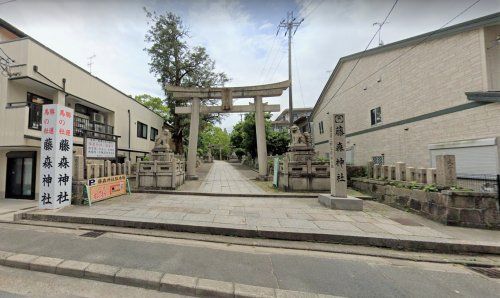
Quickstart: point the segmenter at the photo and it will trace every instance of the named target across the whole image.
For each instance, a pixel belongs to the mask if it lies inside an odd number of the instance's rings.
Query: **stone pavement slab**
[[[207,176],[203,178],[203,180],[197,191],[207,193],[221,193],[244,194],[264,194],[265,192],[251,181],[251,180],[240,173],[234,166],[229,163],[224,161],[215,160]]]
[[[365,207],[363,211],[332,210],[319,204],[316,199],[301,198],[239,197],[228,197],[137,193],[127,196],[122,196],[88,206],[69,206],[60,210],[52,211],[45,210],[29,211],[21,215],[23,219],[56,221],[166,230],[180,232],[190,232],[248,237],[259,237],[290,240],[318,241],[336,243],[370,245],[394,248],[442,250],[440,252],[464,252],[459,249],[484,249],[475,252],[500,251],[500,232],[446,226],[406,212],[372,201],[364,201]],[[124,214],[118,215],[120,211],[131,210]]]

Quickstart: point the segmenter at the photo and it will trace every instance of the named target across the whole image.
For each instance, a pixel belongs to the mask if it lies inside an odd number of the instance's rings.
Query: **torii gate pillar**
[[[262,96],[256,96],[254,101],[255,105],[255,121],[256,127],[257,149],[258,160],[259,172],[259,180],[267,180],[268,175],[267,170],[268,169],[267,164],[267,147],[265,129],[264,108],[262,100]]]
[[[200,98],[193,98],[191,102],[192,102],[190,119],[189,142],[188,148],[187,167],[187,171],[186,175],[188,180],[196,180],[199,178],[196,174],[196,165],[197,151],[198,143],[197,145],[199,131],[200,111],[200,106],[201,102]]]

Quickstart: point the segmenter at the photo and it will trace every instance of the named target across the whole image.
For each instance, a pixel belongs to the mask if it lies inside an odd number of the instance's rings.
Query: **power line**
[[[268,63],[272,53],[277,41],[277,36],[275,35],[273,40],[272,43],[270,50],[267,52],[265,60],[263,67],[260,72],[259,75],[259,77],[262,83],[262,75],[263,75]]]
[[[277,59],[283,48],[283,44],[280,43],[279,47],[275,53],[275,55],[274,55],[269,68],[266,74],[263,78],[264,78],[264,82],[266,79],[270,79],[270,76],[269,76],[274,70],[274,74],[278,65],[277,65],[273,68],[272,66],[274,65],[277,60]],[[281,58],[282,61],[283,57],[283,55]],[[280,62],[280,60],[278,64],[282,63]]]
[[[297,77],[299,84],[299,88],[301,96],[302,104],[303,102],[303,107],[306,107],[304,99],[302,86],[301,81],[301,72],[299,68],[299,65],[297,60],[294,55],[294,58],[295,66],[297,70]]]
[[[322,1],[319,1],[317,5],[310,10],[304,17],[304,19],[305,19],[311,15],[325,0],[320,0]],[[311,3],[313,2],[312,0]],[[305,9],[304,10],[305,12]]]
[[[329,100],[327,104],[331,102],[331,101],[337,94],[343,86],[347,81],[359,63],[364,54],[368,49],[382,27],[386,22],[389,17],[394,9],[399,0],[396,0],[389,11],[381,25],[372,37],[365,48],[362,53],[356,61],[355,63],[348,74],[339,87]],[[326,106],[326,105],[319,111],[321,112]]]
[[[404,52],[392,60],[388,63],[379,68],[364,78],[362,79],[352,86],[348,88],[338,95],[341,95],[357,86],[374,75],[387,67],[402,57],[407,54],[419,45],[431,37],[435,34],[441,29],[445,27],[462,15],[482,0],[478,0],[473,3],[467,7],[454,17],[448,21],[438,29],[432,32],[427,35],[421,40]],[[326,106],[330,103],[338,92],[338,91],[331,97],[327,103],[319,112],[323,111]]]
[[[17,0],[7,0],[9,1],[0,2],[0,5],[5,4],[16,1]]]

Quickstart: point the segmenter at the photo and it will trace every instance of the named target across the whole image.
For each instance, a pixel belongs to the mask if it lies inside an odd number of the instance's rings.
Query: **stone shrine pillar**
[[[192,102],[189,137],[188,153],[187,162],[187,169],[186,178],[189,180],[196,180],[199,178],[196,174],[196,167],[197,151],[199,128],[200,108],[201,102],[200,98],[194,98],[190,101]]]
[[[321,204],[333,209],[363,211],[363,204],[362,200],[347,195],[346,147],[345,116],[344,114],[335,114],[331,116],[330,133],[330,179],[331,189],[330,194],[320,194],[318,200]]]
[[[437,155],[436,158],[436,183],[441,186],[451,187],[457,183],[456,172],[456,164],[454,155]]]
[[[262,96],[255,96],[255,122],[256,128],[257,146],[257,150],[259,170],[259,180],[267,180],[268,175],[267,170],[267,147],[265,131],[265,126],[264,109],[262,100]]]
[[[396,170],[395,179],[399,181],[403,181],[406,180],[406,172],[405,174],[406,164],[403,162],[397,162],[396,165]]]

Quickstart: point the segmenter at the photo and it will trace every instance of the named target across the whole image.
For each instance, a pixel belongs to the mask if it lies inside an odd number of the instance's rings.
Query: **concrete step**
[[[261,229],[241,228],[232,226],[202,225],[134,220],[107,217],[61,214],[25,212],[14,215],[16,220],[24,220],[58,222],[124,227],[143,229],[151,229],[182,232],[231,236],[250,238],[259,238],[285,240],[318,242],[353,245],[373,246],[400,250],[417,251],[430,251],[440,253],[475,253],[500,255],[500,244],[492,242],[469,241],[443,238],[410,236],[400,235],[394,236],[386,234],[380,234],[373,236],[346,232],[326,233],[313,230],[309,232],[302,230],[290,229]]]

